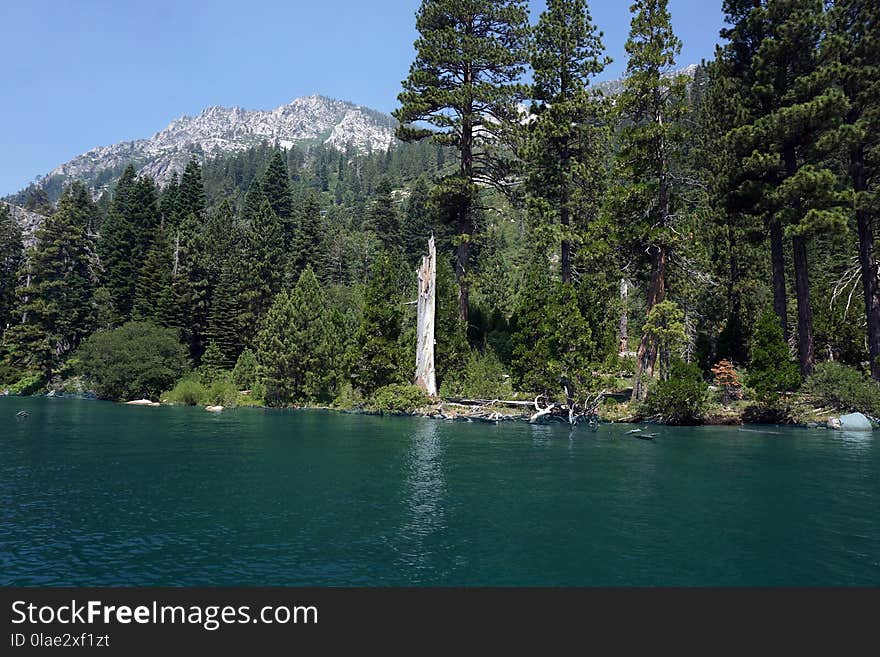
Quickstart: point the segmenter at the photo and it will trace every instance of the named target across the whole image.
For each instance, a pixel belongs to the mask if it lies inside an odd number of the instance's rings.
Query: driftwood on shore
[[[470,418],[491,420],[508,419],[510,416],[486,409],[501,407],[516,408],[522,409],[524,417],[529,410],[534,409],[534,412],[528,414],[528,422],[533,423],[566,422],[572,426],[580,422],[598,424],[597,410],[607,393],[605,390],[588,396],[581,404],[568,396],[568,389],[566,387],[567,403],[551,402],[543,395],[537,396],[533,401],[517,400],[452,398],[446,401],[447,404],[471,408],[468,414]]]

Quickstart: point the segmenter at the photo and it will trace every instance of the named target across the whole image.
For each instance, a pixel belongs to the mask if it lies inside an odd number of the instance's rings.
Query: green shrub
[[[232,382],[241,389],[252,389],[257,381],[257,360],[252,350],[246,348],[241,353],[232,371]]]
[[[659,382],[649,390],[647,398],[639,405],[639,412],[647,416],[657,417],[667,424],[678,425],[699,424],[707,406],[708,387],[702,378],[699,366],[678,360],[671,365],[668,379]]]
[[[428,404],[429,400],[425,392],[420,388],[411,384],[389,384],[378,389],[369,400],[368,409],[384,412],[411,412]]]
[[[825,362],[816,366],[814,374],[809,377],[805,384],[805,390],[817,403],[845,410],[865,412],[874,415],[880,415],[880,385],[867,375],[854,368],[834,362]]]
[[[201,363],[198,369],[201,381],[207,385],[219,380],[229,380],[229,373],[225,367],[225,357],[216,342],[210,341],[201,359]]]
[[[239,405],[241,396],[237,386],[227,377],[218,378],[212,382],[205,392],[204,400],[205,404],[216,405],[233,408]]]
[[[128,400],[138,398],[155,398],[185,372],[188,365],[186,348],[180,344],[174,330],[160,327],[148,322],[129,322],[116,329],[98,331],[85,340],[76,353],[78,371],[89,380],[99,398],[117,400]]]
[[[8,388],[11,395],[20,395],[25,396],[34,394],[44,388],[44,380],[41,374],[26,374],[15,383]]]
[[[198,381],[191,378],[184,378],[177,383],[172,390],[167,392],[162,395],[162,400],[174,404],[199,405],[206,403],[208,393],[202,384]]]
[[[751,360],[746,382],[747,386],[753,390],[756,401],[768,406],[775,406],[781,392],[797,389],[800,379],[796,364],[791,360],[788,347],[784,341],[781,325],[776,314],[768,311],[760,316],[755,326],[751,350]]]
[[[3,358],[2,352],[0,352],[0,389],[10,386],[25,376],[26,372],[6,363]]]
[[[342,385],[339,393],[332,403],[333,407],[344,409],[350,409],[363,408],[365,401],[363,395],[348,382]]]
[[[440,396],[445,398],[450,397],[464,397],[480,399],[508,399],[512,393],[511,386],[504,370],[504,366],[492,348],[487,346],[483,352],[472,351],[469,356],[463,377],[444,380],[440,388]]]

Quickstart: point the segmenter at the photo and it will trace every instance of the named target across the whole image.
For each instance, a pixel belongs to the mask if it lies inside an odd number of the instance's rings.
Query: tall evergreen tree
[[[393,201],[393,188],[389,177],[383,177],[377,185],[375,198],[369,212],[368,221],[368,228],[375,232],[385,250],[396,249],[400,247],[400,230],[398,216]]]
[[[22,320],[10,328],[4,335],[11,365],[50,377],[60,364],[94,328],[95,312],[93,301],[96,279],[94,269],[94,247],[85,229],[94,221],[96,209],[84,185],[76,183],[64,190],[55,213],[43,221],[35,235],[35,244],[28,250],[28,261],[18,293],[19,302],[14,315]]]
[[[880,382],[880,284],[874,236],[880,211],[878,188],[880,181],[880,55],[880,4],[858,0],[834,0],[830,14],[830,27],[825,49],[825,63],[846,95],[849,105],[845,118],[842,141],[847,157],[847,189],[851,196],[857,225],[859,261],[867,326],[867,338],[871,376]]]
[[[164,219],[156,230],[139,272],[132,312],[133,318],[138,321],[151,321],[161,326],[169,327],[173,325],[173,319],[171,291],[173,254],[166,229]]]
[[[247,228],[244,249],[245,260],[244,267],[244,285],[243,294],[249,322],[256,326],[271,304],[273,297],[281,290],[284,273],[283,228],[268,202],[264,199],[259,211]]]
[[[677,123],[685,109],[685,79],[681,76],[670,76],[682,44],[673,32],[666,0],[639,0],[629,8],[633,15],[629,37],[625,46],[629,57],[623,91],[617,103],[625,123],[620,135],[619,162],[624,183],[624,211],[627,215],[626,227],[637,253],[648,253],[650,273],[647,287],[646,314],[665,298],[667,287],[667,269],[676,234],[673,228],[675,201],[672,172],[676,151],[682,139],[680,127]],[[639,399],[644,398],[643,372],[652,373],[657,355],[656,347],[644,332],[639,343],[633,396]]]
[[[19,283],[19,274],[25,262],[25,255],[21,228],[9,213],[8,208],[5,204],[0,203],[0,339],[8,326],[14,322],[13,312],[16,304],[16,289]]]
[[[106,220],[103,225],[99,251],[104,272],[104,282],[110,294],[114,309],[120,322],[131,320],[139,272],[159,219],[159,211],[153,181],[147,178],[136,179],[134,167],[129,164],[116,186]]]
[[[588,91],[590,77],[599,74],[610,61],[603,54],[601,35],[593,24],[586,0],[549,0],[536,28],[531,60],[534,76],[532,89],[534,120],[530,122],[525,157],[529,163],[528,178],[535,211],[559,225],[561,276],[563,283],[572,281],[572,250],[590,216],[596,214],[602,189],[601,185],[606,169],[607,139],[603,123],[605,110],[600,98]]]
[[[430,137],[439,144],[454,146],[459,155],[459,170],[444,181],[455,201],[456,253],[456,275],[459,285],[459,310],[462,321],[467,322],[471,255],[475,229],[474,206],[478,184],[487,184],[505,189],[511,162],[504,142],[519,118],[518,102],[522,91],[518,81],[524,70],[529,30],[526,0],[423,0],[415,18],[419,37],[415,43],[417,54],[398,98],[402,106],[393,113],[400,123],[398,137],[410,141]],[[437,131],[413,126],[418,122],[428,122]]]
[[[209,307],[209,285],[199,256],[201,236],[206,220],[206,201],[200,166],[194,158],[189,161],[183,174],[176,195],[174,232],[171,236],[172,254],[172,275],[168,322],[170,326],[178,329],[182,341],[188,346],[194,363],[199,363],[205,347],[205,331],[207,327]]]
[[[265,386],[267,401],[275,405],[284,405],[293,402],[308,402],[329,401],[334,396],[330,384],[334,378],[332,370],[335,337],[331,335],[327,309],[324,295],[311,268],[307,266],[291,293],[281,292],[272,304],[256,343],[256,356],[260,378]]]
[[[748,162],[761,174],[773,177],[776,183],[771,193],[772,221],[791,238],[798,321],[798,350],[801,373],[805,376],[812,372],[814,359],[813,328],[807,249],[810,237],[820,231],[837,230],[845,224],[845,215],[840,206],[837,177],[831,167],[829,156],[834,140],[829,139],[846,112],[847,101],[840,89],[817,78],[820,62],[820,45],[827,23],[821,0],[768,0],[766,7],[767,35],[760,43],[754,61],[756,82],[754,91],[768,112],[737,133],[753,149]]]
[[[173,171],[168,182],[162,190],[159,201],[160,216],[167,229],[174,224],[176,216],[177,197],[179,189],[179,177],[176,171]]]
[[[465,368],[469,354],[469,347],[467,337],[467,325],[462,322],[458,313],[457,292],[452,268],[446,258],[438,258],[436,268],[435,321],[435,361],[437,385],[441,386],[444,380],[463,380]]]
[[[256,336],[257,328],[253,302],[258,299],[262,302],[266,298],[259,291],[253,296],[248,284],[252,283],[243,253],[236,248],[224,263],[212,297],[209,317],[207,337],[216,344],[223,356],[225,368],[233,365],[246,346],[252,344]]]
[[[398,341],[402,330],[403,308],[391,259],[388,254],[382,253],[376,259],[365,291],[363,316],[351,357],[352,365],[351,370],[354,385],[366,394],[371,394],[380,387],[393,383],[399,383],[405,380],[401,370],[401,355]]]
[[[297,213],[297,226],[290,252],[290,256],[288,268],[288,281],[291,287],[308,265],[314,270],[321,271],[323,264],[323,230],[319,197],[314,191],[307,191],[301,201]]]
[[[199,223],[204,220],[206,211],[206,200],[201,167],[194,157],[189,160],[181,177],[179,184],[176,189],[171,190],[174,200],[174,215],[179,225],[193,216]]]
[[[520,287],[517,307],[511,324],[512,338],[512,373],[520,389],[551,394],[561,391],[563,379],[577,388],[586,384],[586,365],[591,349],[591,331],[580,311],[574,285],[550,280],[546,259],[542,254],[534,254]]]
[[[263,194],[282,225],[285,247],[290,247],[296,227],[292,190],[288,170],[280,152],[276,151],[272,157],[262,179],[261,188]]]
[[[400,243],[406,256],[410,263],[415,264],[419,262],[425,250],[428,239],[433,231],[432,213],[430,205],[430,189],[424,176],[420,176],[411,187],[400,226]]]

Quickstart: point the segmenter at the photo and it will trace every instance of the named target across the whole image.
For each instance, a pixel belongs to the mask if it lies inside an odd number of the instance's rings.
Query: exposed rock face
[[[32,246],[34,241],[34,233],[41,224],[45,216],[30,211],[18,206],[0,200],[0,202],[8,208],[10,216],[18,223],[22,231],[23,241],[26,247]]]
[[[192,155],[202,158],[216,154],[241,151],[265,141],[287,148],[295,144],[321,143],[339,150],[350,148],[363,152],[387,149],[393,142],[396,123],[392,117],[346,102],[315,95],[296,99],[289,104],[270,110],[250,110],[212,106],[194,117],[184,116],[174,120],[167,127],[148,138],[95,148],[54,169],[40,181],[76,179],[82,180],[97,188],[106,183],[107,171],[119,172],[131,162],[142,173],[150,174],[161,184],[167,181],[173,172],[181,172]]]

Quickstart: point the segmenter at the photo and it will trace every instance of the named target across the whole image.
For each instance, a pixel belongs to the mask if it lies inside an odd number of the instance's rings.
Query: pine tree
[[[230,369],[231,365],[222,352],[217,344],[209,339],[201,360],[201,364],[198,369],[203,383],[210,384],[220,379],[224,372]]]
[[[267,401],[274,405],[284,405],[294,402],[330,401],[333,391],[329,384],[332,380],[333,344],[334,336],[329,334],[328,313],[322,291],[310,267],[306,267],[291,294],[282,291],[272,304],[256,342],[256,357],[260,379],[265,386]]]
[[[215,287],[210,310],[207,336],[220,348],[226,366],[232,365],[246,346],[252,344],[256,336],[259,321],[264,310],[262,304],[271,302],[270,292],[262,287],[258,281],[248,275],[252,270],[248,268],[244,254],[236,249],[224,264],[218,281]],[[255,284],[258,288],[252,289],[250,284]]]
[[[105,285],[109,291],[116,314],[130,320],[132,297],[132,288],[136,276],[135,263],[131,255],[131,248],[133,241],[133,228],[130,220],[131,208],[131,197],[136,178],[134,166],[128,165],[115,187],[107,218],[102,229],[102,238],[99,244],[99,253],[104,271]]]
[[[383,177],[379,182],[376,189],[376,194],[367,219],[367,228],[375,232],[385,250],[396,249],[400,247],[400,230],[398,217],[393,201],[393,188],[389,178]]]
[[[171,295],[172,269],[173,255],[164,220],[156,230],[139,272],[132,313],[134,319],[138,321],[151,321],[163,327],[172,326]]]
[[[768,112],[739,133],[754,149],[750,159],[761,174],[774,177],[776,182],[770,197],[773,218],[791,239],[798,318],[798,350],[801,373],[804,377],[812,371],[814,359],[813,328],[807,249],[810,237],[820,231],[837,231],[845,225],[845,216],[838,193],[838,181],[829,158],[831,148],[837,145],[830,138],[845,114],[847,101],[840,89],[817,78],[820,61],[820,45],[827,23],[821,0],[769,0],[766,7],[767,35],[761,42],[754,60],[756,71],[755,92]]]
[[[873,378],[880,381],[880,283],[877,278],[877,257],[875,251],[874,233],[878,215],[878,182],[880,178],[880,40],[880,8],[879,4],[857,0],[835,0],[830,13],[830,29],[825,48],[825,64],[846,95],[849,105],[845,116],[842,142],[847,154],[848,166],[846,185],[855,211],[859,248],[859,260],[867,326],[867,338],[870,370]]]
[[[746,361],[748,328],[746,319],[754,317],[757,298],[753,291],[763,280],[762,266],[765,256],[762,244],[766,239],[768,181],[755,178],[744,164],[747,155],[739,151],[736,138],[737,130],[755,120],[762,111],[752,90],[754,79],[753,61],[764,30],[763,11],[750,0],[728,0],[723,4],[727,23],[732,26],[722,30],[721,35],[730,42],[716,50],[716,58],[708,67],[707,89],[699,109],[696,160],[706,181],[707,205],[713,225],[707,226],[714,236],[707,239],[718,274],[726,281],[723,328],[717,340],[716,358],[729,358],[738,364]],[[778,309],[782,329],[787,332],[784,266],[773,266],[774,306]],[[781,232],[773,230],[772,252],[782,258]]]
[[[131,319],[139,272],[148,249],[151,238],[159,219],[159,212],[154,185],[149,178],[136,179],[134,167],[129,165],[116,185],[99,244],[99,252],[104,270],[104,279],[119,322],[125,322]]]
[[[437,259],[435,309],[435,356],[436,378],[438,387],[446,380],[462,380],[469,353],[469,347],[467,339],[467,325],[462,322],[458,313],[457,292],[452,268],[447,259],[442,257]]]
[[[417,54],[398,99],[401,105],[393,114],[400,123],[398,137],[410,141],[431,137],[436,143],[455,147],[459,155],[459,170],[443,181],[455,200],[456,254],[456,276],[459,286],[459,311],[462,321],[467,322],[471,250],[475,229],[474,207],[477,184],[489,184],[504,189],[511,162],[503,140],[514,132],[511,128],[520,117],[517,105],[522,89],[517,83],[524,70],[529,30],[526,0],[423,0],[415,18],[419,37],[415,43]],[[438,130],[414,127],[416,122],[427,122]],[[477,140],[477,135],[492,135],[492,140]]]
[[[511,324],[512,338],[512,350],[511,371],[519,389],[550,394],[562,389],[562,378],[577,389],[586,385],[586,364],[592,348],[590,328],[580,311],[573,284],[550,280],[545,256],[535,253],[526,271],[519,292],[519,301]]]
[[[19,284],[19,274],[25,263],[25,255],[21,228],[11,216],[6,205],[0,202],[0,340],[9,326],[15,321],[13,314],[16,302],[16,289]]]
[[[310,191],[302,198],[297,214],[297,227],[291,247],[288,274],[288,282],[291,286],[296,281],[307,266],[311,266],[314,271],[321,271],[323,264],[323,229],[320,202],[316,192]]]
[[[673,33],[666,0],[638,0],[630,9],[632,15],[630,34],[625,46],[629,57],[623,91],[617,103],[625,124],[621,131],[618,163],[624,184],[622,205],[627,217],[625,225],[636,254],[648,253],[650,273],[647,292],[646,313],[665,299],[667,284],[667,266],[676,241],[673,223],[676,200],[673,187],[673,162],[683,136],[677,122],[685,110],[685,79],[681,76],[669,77],[681,48],[681,42]],[[643,334],[639,344],[633,395],[637,399],[644,398],[643,372],[652,373],[657,355],[651,348],[649,337]]]
[[[250,307],[254,319],[258,319],[267,310],[273,296],[281,289],[284,273],[283,228],[278,217],[272,210],[268,202],[265,199],[258,213],[248,228],[245,244],[247,275],[250,286]]]
[[[415,265],[420,261],[433,228],[432,213],[430,205],[430,189],[424,176],[420,176],[411,187],[410,194],[406,204],[403,219],[400,225],[400,243],[409,262]]]
[[[175,170],[171,175],[170,180],[162,190],[159,201],[159,209],[161,218],[167,229],[175,223],[176,213],[177,197],[179,189],[179,176]]]
[[[532,90],[534,120],[528,124],[529,132],[524,155],[529,164],[528,181],[535,212],[558,226],[557,239],[561,244],[561,278],[566,284],[572,281],[572,251],[589,219],[597,213],[606,164],[607,138],[604,122],[605,109],[601,99],[588,90],[590,77],[599,74],[611,60],[604,57],[601,36],[594,26],[585,0],[550,0],[538,23],[531,57],[534,79]]]
[[[245,348],[239,356],[232,371],[232,380],[234,384],[245,390],[252,390],[258,380],[258,364],[254,353],[250,348]]]
[[[178,187],[172,191],[174,198],[174,216],[178,225],[186,221],[191,217],[195,217],[197,223],[201,223],[205,219],[206,209],[206,200],[202,176],[201,168],[194,156],[189,160],[181,177]]]
[[[295,231],[295,217],[292,190],[288,171],[280,152],[276,151],[270,161],[262,180],[261,191],[281,223],[283,230],[285,249],[291,245]]]
[[[751,357],[747,383],[754,391],[759,402],[770,405],[777,399],[780,392],[796,388],[799,383],[797,367],[791,360],[788,347],[784,341],[781,327],[778,322],[778,318],[774,313],[766,312],[760,315],[756,323],[751,348]]]
[[[19,302],[14,315],[22,320],[10,328],[4,336],[8,349],[8,358],[12,366],[39,373],[49,379],[59,365],[94,328],[95,316],[93,301],[95,286],[94,263],[94,248],[85,228],[94,221],[96,210],[88,192],[81,183],[75,183],[64,191],[55,212],[43,221],[35,235],[35,244],[28,252],[28,262],[22,277],[24,281],[18,291]]]
[[[406,379],[401,370],[401,356],[399,344],[403,319],[403,308],[391,259],[388,254],[382,253],[376,259],[364,294],[364,311],[351,356],[353,385],[368,396],[379,388],[392,383],[403,383]]]
[[[240,223],[246,227],[251,225],[259,213],[264,201],[267,201],[261,185],[252,182],[245,195],[244,201],[240,210]]]

